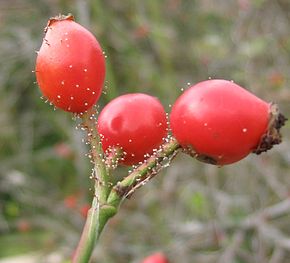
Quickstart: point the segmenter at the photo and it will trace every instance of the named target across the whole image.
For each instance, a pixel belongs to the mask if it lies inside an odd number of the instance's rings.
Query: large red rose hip
[[[105,75],[105,60],[100,45],[94,36],[85,28],[73,21],[73,16],[61,16],[49,20],[48,24],[45,30],[45,36],[41,47],[38,53],[36,61],[36,77],[41,91],[48,100],[57,107],[67,111],[77,113],[84,112],[95,104],[101,93]]]
[[[98,130],[101,136],[102,145],[105,152],[109,148],[121,148],[125,154],[122,163],[127,165],[131,165],[143,160],[145,154],[151,154],[154,148],[159,147],[167,133],[167,123],[166,114],[163,107],[157,98],[141,93],[136,93],[132,94],[127,94],[116,98],[106,105],[101,112],[98,119]]]
[[[202,81],[187,90],[178,98],[173,107],[170,118],[170,123],[173,134],[181,145],[190,153],[199,159],[209,163],[221,165],[233,163],[240,160],[252,152],[260,153],[269,149],[275,144],[280,143],[281,137],[279,130],[284,123],[286,119],[279,113],[276,105],[265,102],[233,82],[219,79]]]

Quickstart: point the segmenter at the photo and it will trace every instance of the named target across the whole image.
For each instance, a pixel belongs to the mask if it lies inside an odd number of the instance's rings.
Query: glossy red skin
[[[80,113],[85,111],[93,106],[100,96],[105,76],[105,61],[101,47],[95,37],[86,29],[77,23],[69,19],[57,21],[53,20],[48,27],[43,42],[36,59],[36,77],[41,91],[48,100],[57,107],[69,112]]]
[[[167,123],[166,114],[163,107],[157,98],[141,93],[135,93],[133,94],[127,94],[116,98],[106,105],[101,112],[98,119],[98,130],[101,135],[103,148],[105,152],[109,147],[120,147],[126,154],[122,163],[126,165],[131,165],[144,160],[144,155],[152,153],[153,149],[158,147],[162,143],[162,139],[167,135]]]
[[[270,105],[236,84],[230,81],[215,79],[201,82],[191,87],[180,96],[173,106],[170,118],[170,123],[173,134],[181,145],[185,147],[190,147],[200,155],[205,155],[213,159],[220,165],[229,164],[239,161],[253,151],[259,143],[262,136],[266,131],[268,126]]]
[[[161,253],[158,252],[158,253],[153,254],[149,256],[142,261],[142,263],[169,263],[169,262],[165,256]]]

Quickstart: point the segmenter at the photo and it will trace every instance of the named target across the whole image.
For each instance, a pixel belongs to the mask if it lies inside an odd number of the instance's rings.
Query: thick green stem
[[[106,223],[116,212],[116,208],[105,205],[110,190],[109,177],[109,172],[104,161],[104,156],[100,142],[99,134],[98,134],[96,126],[96,121],[95,117],[96,113],[94,109],[92,109],[82,115],[83,122],[82,123],[82,127],[86,129],[88,138],[91,148],[91,158],[94,164],[95,194],[92,202],[92,206],[88,213],[87,217],[81,238],[73,258],[73,263],[88,263],[97,240]]]
[[[104,227],[109,219],[116,214],[117,211],[115,207],[110,206],[106,205],[101,206],[97,198],[95,197],[92,202],[92,206],[88,213],[86,222],[83,231],[82,235],[75,253],[73,257],[73,263],[88,263],[96,243]]]

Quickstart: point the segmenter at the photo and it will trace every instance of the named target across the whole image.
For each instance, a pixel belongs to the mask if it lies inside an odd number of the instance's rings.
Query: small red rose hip
[[[22,233],[23,233],[27,232],[31,230],[32,226],[30,222],[24,219],[20,219],[22,220],[18,221],[16,226],[18,231]]]
[[[201,160],[209,163],[221,165],[233,163],[242,159],[250,153],[254,152],[258,154],[271,148],[273,145],[281,142],[281,137],[279,130],[284,124],[286,118],[280,114],[276,105],[265,102],[233,82],[219,79],[214,79],[201,82],[191,87],[182,94],[177,100],[173,106],[170,118],[170,123],[173,134],[186,151]]]
[[[86,218],[89,210],[90,210],[91,206],[89,204],[85,204],[81,206],[79,210],[79,211],[82,216],[82,217]]]
[[[98,120],[98,130],[101,136],[102,145],[104,151],[114,148],[121,148],[125,154],[124,154],[122,163],[126,165],[131,165],[139,162],[145,159],[144,154],[151,154],[155,148],[159,147],[167,133],[167,123],[166,114],[163,107],[157,98],[141,93],[135,93],[133,94],[127,94],[116,98],[107,104],[100,113]]]
[[[68,208],[72,209],[76,208],[77,204],[77,196],[75,195],[70,195],[66,197],[65,197],[64,201],[64,205]]]
[[[163,253],[158,252],[156,253],[151,255],[145,258],[142,262],[143,263],[169,263],[168,259],[167,259]]]
[[[74,21],[72,16],[60,16],[49,20],[48,24],[45,30],[45,36],[41,47],[37,55],[35,72],[38,84],[43,95],[55,106],[69,112],[80,113],[85,111],[93,106],[100,96],[105,76],[105,61],[101,47],[95,37],[86,29]]]

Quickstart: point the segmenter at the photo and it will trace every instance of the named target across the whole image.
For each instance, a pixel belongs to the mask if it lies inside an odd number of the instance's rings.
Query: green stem
[[[113,170],[118,167],[119,163],[122,159],[124,156],[123,150],[121,148],[117,147],[112,147],[114,148],[111,148],[109,153],[108,153],[106,157],[106,161],[105,163],[108,168],[109,169]]]
[[[97,242],[104,227],[109,219],[110,218],[115,215],[117,211],[115,207],[109,206],[107,205],[101,206],[96,196],[93,200],[92,205],[88,213],[86,222],[77,248],[75,253],[73,257],[73,263],[88,263],[96,243]]]
[[[82,115],[82,125],[87,131],[88,140],[91,147],[91,157],[94,164],[95,184],[95,195],[93,199],[91,209],[89,210],[81,238],[78,245],[73,258],[73,263],[88,263],[93,250],[95,245],[106,223],[116,212],[116,208],[105,205],[110,190],[109,177],[109,171],[106,167],[104,160],[104,155],[102,149],[98,132],[96,126],[96,113],[95,109],[92,109]]]
[[[175,138],[171,138],[168,142],[162,145],[162,148],[153,155],[126,177],[121,181],[116,184],[112,189],[107,199],[107,203],[117,208],[120,204],[123,199],[129,196],[138,188],[145,184],[149,180],[157,174],[163,168],[167,166],[172,159],[177,153],[180,146]]]
[[[109,171],[106,166],[105,159],[100,140],[100,137],[97,130],[96,116],[97,114],[94,107],[87,112],[82,115],[83,122],[82,124],[83,128],[87,129],[88,141],[91,147],[91,158],[94,164],[95,182],[95,191],[98,197],[101,204],[105,204],[109,193],[110,188],[109,179]]]

